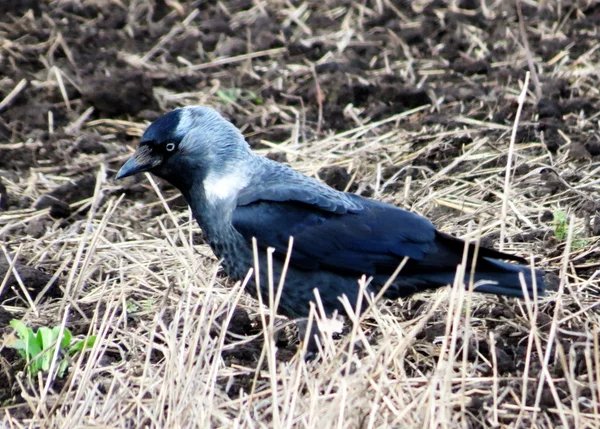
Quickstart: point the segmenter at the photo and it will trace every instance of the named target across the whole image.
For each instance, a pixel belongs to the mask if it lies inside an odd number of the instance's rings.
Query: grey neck
[[[207,242],[217,257],[222,260],[223,268],[229,276],[236,280],[243,279],[252,263],[253,255],[251,247],[232,225],[232,216],[235,205],[235,200],[222,200],[215,203],[207,200],[203,187],[197,186],[186,192],[182,192],[192,210],[193,215],[203,232]]]

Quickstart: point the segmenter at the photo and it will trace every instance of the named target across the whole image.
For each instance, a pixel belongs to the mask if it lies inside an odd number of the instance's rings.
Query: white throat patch
[[[209,174],[204,181],[204,189],[206,197],[209,201],[222,200],[228,200],[236,197],[239,191],[245,187],[249,183],[249,179],[245,173],[240,171],[222,175]]]

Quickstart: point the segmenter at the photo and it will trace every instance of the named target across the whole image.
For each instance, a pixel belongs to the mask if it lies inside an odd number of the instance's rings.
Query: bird
[[[293,319],[306,318],[315,299],[315,288],[327,316],[346,313],[341,299],[344,294],[353,306],[358,302],[361,291],[359,279],[368,279],[367,293],[395,299],[453,284],[458,265],[462,263],[465,244],[463,240],[440,231],[425,217],[383,202],[334,189],[285,165],[254,153],[238,128],[214,109],[204,106],[185,106],[164,114],[149,125],[140,139],[137,149],[116,174],[116,180],[148,171],[174,185],[185,198],[207,242],[230,278],[237,281],[243,280],[255,265],[254,242],[259,258],[257,277],[262,298],[268,303],[268,273],[271,268],[275,286],[285,271],[285,278],[277,311]],[[520,256],[482,247],[476,250],[471,248],[466,259],[464,284],[474,281],[474,291],[523,298],[522,277],[528,296],[545,294],[544,271],[532,269]],[[246,289],[256,296],[256,286],[252,279]],[[390,277],[404,260],[400,273],[386,285]],[[270,263],[264,255],[268,249],[274,249]]]

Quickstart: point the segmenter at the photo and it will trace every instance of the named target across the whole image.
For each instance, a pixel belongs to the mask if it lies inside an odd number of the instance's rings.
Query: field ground
[[[284,427],[347,428],[502,427],[573,428],[600,427],[599,252],[600,221],[599,42],[600,3],[593,1],[521,1],[441,1],[366,0],[282,1],[244,0],[191,2],[158,0],[5,0],[0,3],[0,401],[1,427],[154,427]],[[267,311],[219,273],[219,266],[175,189],[148,176],[114,182],[114,174],[131,153],[148,122],[174,107],[195,104],[215,106],[241,128],[254,149],[341,189],[380,199],[425,215],[444,231],[522,255],[547,272],[554,289],[535,303],[463,293],[461,288],[448,288],[396,302],[379,302],[357,323],[346,326],[349,335],[327,338],[319,360],[304,362],[285,320]],[[64,378],[43,373],[28,378],[24,361],[9,345],[14,344],[13,318],[33,327],[67,326],[78,337],[97,335],[93,349],[74,357]],[[518,122],[519,97],[530,71],[527,91]],[[509,152],[514,122],[519,124]]]

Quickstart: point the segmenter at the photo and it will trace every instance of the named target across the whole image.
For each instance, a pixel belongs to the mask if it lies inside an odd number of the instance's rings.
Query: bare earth
[[[0,369],[0,427],[206,428],[210,427],[421,428],[539,427],[587,428],[600,427],[599,252],[600,221],[599,44],[600,3],[590,1],[526,1],[518,9],[513,1],[371,0],[292,1],[4,0],[0,2]],[[180,195],[170,186],[148,176],[116,182],[111,180],[150,121],[175,107],[194,104],[214,106],[241,128],[254,149],[334,186],[410,209],[431,219],[441,230],[530,258],[536,267],[549,271],[550,292],[535,303],[466,293],[458,286],[396,302],[379,301],[359,320],[344,327],[346,335],[328,337],[318,360],[305,362],[288,322],[225,278]],[[33,327],[65,325],[77,336],[98,335],[94,348],[74,358],[65,377],[44,373],[29,379],[25,361],[14,351],[13,318]],[[527,80],[528,84],[519,119],[519,97]]]

